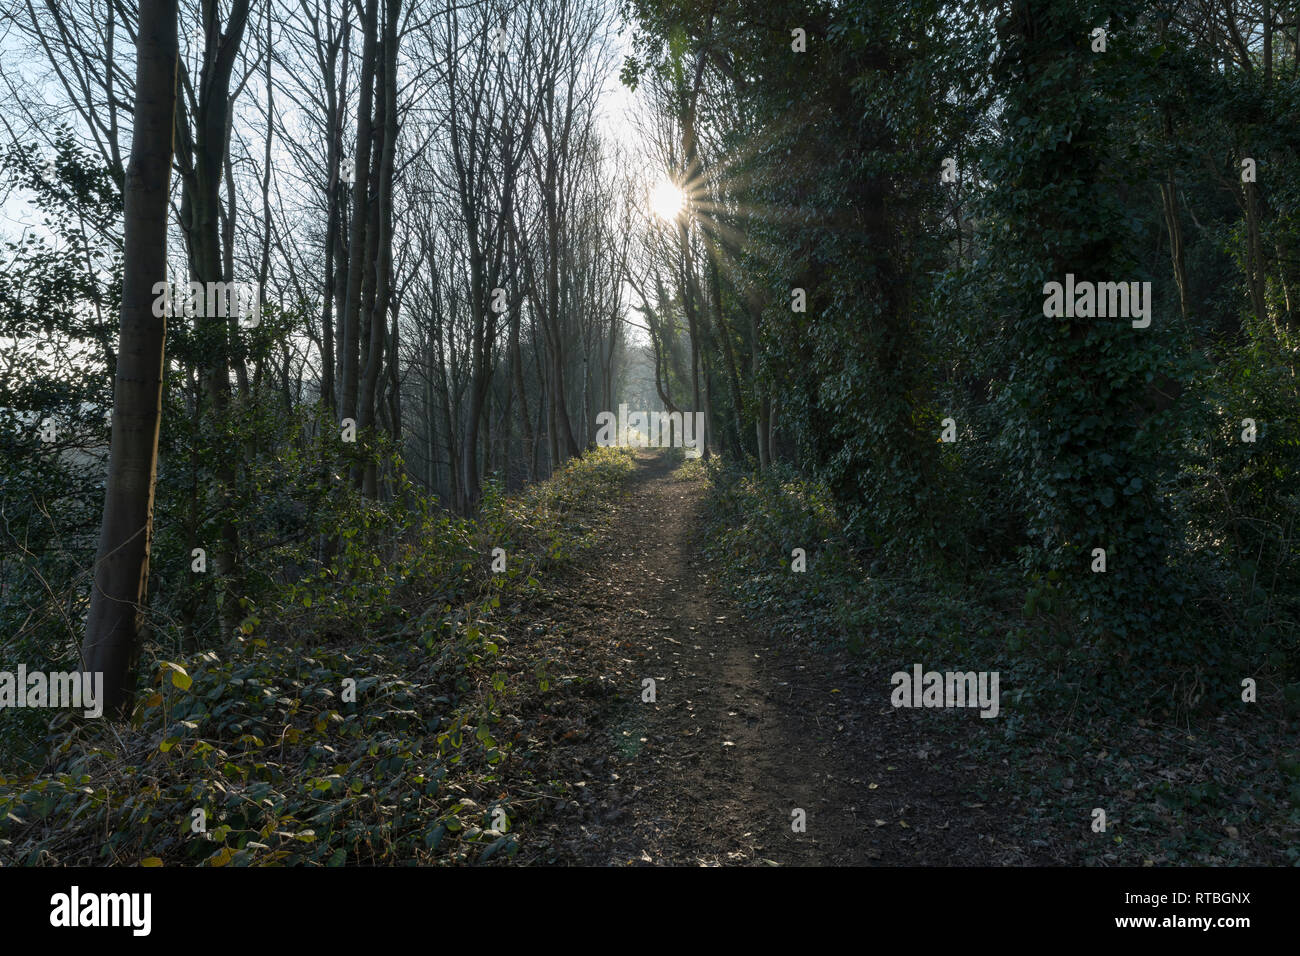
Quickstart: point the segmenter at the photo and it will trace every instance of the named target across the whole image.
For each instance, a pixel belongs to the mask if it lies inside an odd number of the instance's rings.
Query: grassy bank
[[[332,570],[302,576],[246,612],[240,631],[223,644],[185,655],[163,638],[144,648],[140,696],[128,726],[58,714],[50,723],[44,768],[0,768],[0,861],[19,864],[224,865],[472,862],[507,858],[517,851],[518,796],[505,783],[521,730],[513,713],[529,708],[521,696],[545,696],[551,684],[525,643],[511,643],[504,634],[526,622],[528,601],[569,563],[580,559],[605,524],[605,507],[632,471],[632,458],[624,451],[599,449],[515,497],[489,491],[477,521],[450,517],[425,502],[407,500],[398,519],[385,504],[337,529],[345,544]],[[505,550],[505,572],[493,573],[493,548]]]

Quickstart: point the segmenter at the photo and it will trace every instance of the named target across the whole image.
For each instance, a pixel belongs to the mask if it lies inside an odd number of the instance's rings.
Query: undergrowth
[[[518,733],[501,720],[509,709],[506,675],[532,666],[516,658],[498,629],[551,574],[583,555],[602,526],[603,509],[633,469],[626,450],[599,449],[513,497],[489,486],[476,521],[447,515],[406,487],[394,500],[339,516],[343,547],[331,568],[284,583],[246,612],[238,633],[219,645],[181,654],[165,622],[157,622],[140,664],[144,686],[128,723],[118,726],[61,712],[49,722],[44,767],[0,769],[0,862],[24,865],[317,865],[476,862],[508,858],[519,850],[517,796],[502,784]],[[493,548],[505,550],[506,571],[492,573]],[[523,685],[530,694],[548,692],[544,675]]]
[[[706,551],[748,611],[810,647],[844,645],[887,700],[891,674],[922,663],[924,670],[999,671],[1001,708],[996,720],[936,721],[936,732],[953,734],[951,745],[985,769],[973,786],[980,797],[992,801],[1013,792],[1031,811],[1011,821],[1011,829],[1024,843],[1047,848],[1062,863],[1140,864],[1300,864],[1300,763],[1297,759],[1295,699],[1283,682],[1260,678],[1257,703],[1244,703],[1236,693],[1241,675],[1208,669],[1199,680],[1226,682],[1230,692],[1189,702],[1170,696],[1178,683],[1117,658],[1100,670],[1072,652],[1071,634],[1025,603],[1027,583],[1014,560],[966,572],[968,576],[919,573],[915,567],[894,569],[853,546],[825,488],[791,471],[776,469],[760,475],[728,468],[716,460],[708,463]],[[1107,811],[1106,833],[1090,829],[1095,807]],[[798,572],[796,548],[805,551],[806,571]]]

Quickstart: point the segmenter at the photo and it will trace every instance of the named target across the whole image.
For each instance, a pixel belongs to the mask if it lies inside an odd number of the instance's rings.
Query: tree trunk
[[[369,184],[371,169],[373,92],[377,54],[378,0],[367,0],[363,23],[364,37],[354,162],[353,206],[347,260],[346,295],[341,321],[340,418],[355,418],[357,413],[360,325],[367,224],[369,217]]]
[[[140,0],[132,149],[124,197],[124,265],[109,472],[92,592],[82,651],[84,670],[104,674],[104,712],[113,717],[126,717],[132,704],[134,675],[147,592],[164,364],[165,318],[154,317],[154,284],[166,278],[166,246],[170,175],[173,151],[178,53],[176,0]]]
[[[372,499],[378,494],[377,467],[372,433],[376,417],[377,386],[381,375],[388,327],[387,316],[391,285],[392,188],[398,123],[396,109],[397,20],[400,14],[400,0],[387,0],[385,9],[381,85],[376,101],[376,124],[381,134],[381,146],[377,170],[377,194],[371,222],[376,227],[373,244],[367,240],[366,247],[374,262],[366,265],[374,270],[373,303],[369,310],[369,334],[357,416],[358,431],[363,432],[369,453],[364,466],[363,493]]]

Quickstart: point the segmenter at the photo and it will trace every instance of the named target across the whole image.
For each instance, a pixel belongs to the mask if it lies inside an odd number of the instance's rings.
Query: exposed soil
[[[529,609],[533,627],[564,638],[566,675],[547,706],[554,732],[536,748],[552,781],[571,781],[564,794],[533,821],[519,862],[696,865],[991,865],[1044,863],[1043,852],[1004,842],[1005,825],[986,793],[997,791],[995,770],[957,764],[955,740],[980,730],[975,711],[909,711],[890,707],[888,673],[866,678],[847,652],[800,645],[781,628],[746,619],[718,584],[700,550],[705,485],[679,478],[665,455],[642,453],[626,496],[617,503],[616,523],[579,567],[548,588],[550,604]],[[642,702],[644,678],[655,680],[655,702]],[[806,813],[806,832],[794,831],[795,810]]]

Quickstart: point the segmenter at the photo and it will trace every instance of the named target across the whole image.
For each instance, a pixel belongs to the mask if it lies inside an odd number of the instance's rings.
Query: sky
[[[608,70],[599,106],[599,125],[605,141],[632,148],[634,156],[638,151],[639,135],[633,118],[640,98],[619,81],[619,73],[625,54],[631,50],[631,30],[625,29],[613,35],[613,54],[608,61]],[[4,18],[0,18],[0,59],[6,73],[22,82],[37,83],[44,89],[44,98],[49,101],[62,100],[62,88],[51,79],[41,82],[40,78],[49,74],[49,67],[43,56],[33,57],[24,47],[25,41]],[[0,242],[9,241],[31,232],[53,238],[42,224],[43,214],[29,203],[22,190],[12,190],[0,195]],[[635,312],[629,311],[629,333],[634,346],[649,343],[645,333],[639,330],[640,318]],[[13,104],[11,90],[0,90],[0,94],[10,94],[10,105],[0,109],[16,130],[22,113]],[[643,191],[648,194],[662,177],[657,171],[647,169]],[[243,93],[245,101],[260,97],[257,77]],[[288,180],[277,175],[277,184],[287,199],[293,186]],[[624,286],[624,302],[634,302],[638,299],[630,286]],[[129,134],[123,137],[122,151],[129,152]],[[190,44],[191,37],[181,36],[183,52]],[[9,138],[9,132],[0,127],[0,137]],[[289,109],[281,97],[281,109]],[[244,106],[246,123],[248,105]]]

